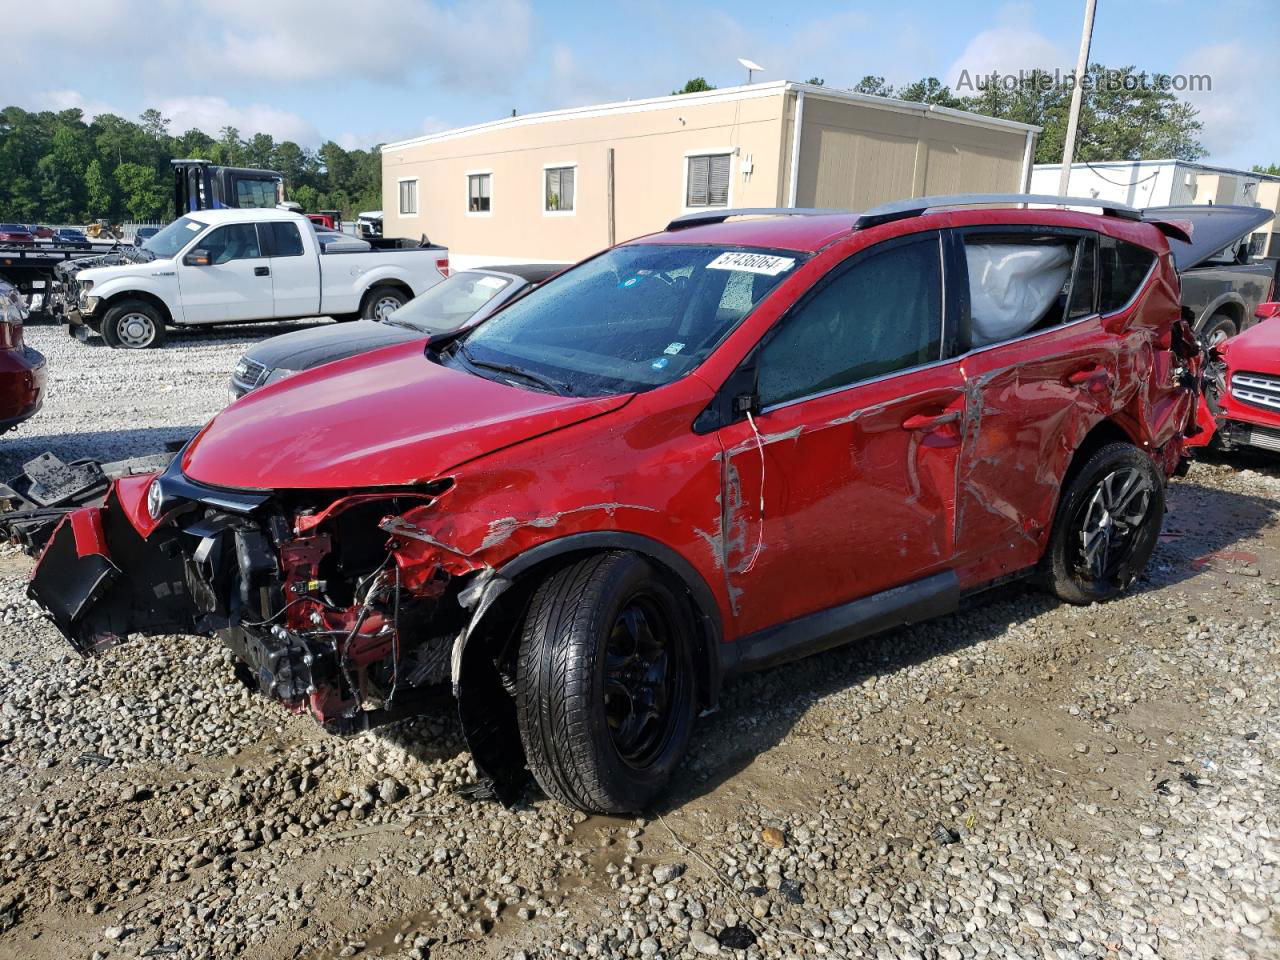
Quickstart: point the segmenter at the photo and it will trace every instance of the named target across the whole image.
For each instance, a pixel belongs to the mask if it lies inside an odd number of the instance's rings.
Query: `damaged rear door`
[[[1035,565],[1041,554],[1066,468],[1087,431],[1113,411],[1121,339],[1105,326],[1098,312],[1099,237],[1094,232],[1054,227],[978,227],[952,232],[949,245],[958,276],[965,277],[969,303],[962,322],[964,343],[971,351],[962,359],[968,397],[957,497],[957,565],[966,584],[985,582]],[[1125,294],[1126,300],[1148,275],[1155,258],[1149,251],[1133,246],[1143,256],[1129,268],[1137,276]]]
[[[836,267],[780,319],[754,355],[761,412],[753,421],[743,419],[719,431],[725,452],[723,510],[727,578],[740,633],[748,633],[915,580],[949,566],[953,552],[953,510],[960,421],[963,413],[963,379],[956,361],[945,361],[940,234],[931,232],[891,240],[856,254]]]

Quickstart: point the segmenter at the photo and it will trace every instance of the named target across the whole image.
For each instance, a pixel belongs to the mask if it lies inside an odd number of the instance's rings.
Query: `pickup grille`
[[[242,357],[234,369],[233,378],[237,384],[247,389],[251,390],[259,386],[267,373],[267,368],[263,365],[246,357]]]
[[[1234,374],[1231,378],[1230,391],[1233,398],[1249,405],[1280,412],[1280,376],[1247,372]]]

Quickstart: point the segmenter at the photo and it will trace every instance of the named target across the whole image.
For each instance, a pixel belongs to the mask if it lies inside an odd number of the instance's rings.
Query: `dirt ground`
[[[1280,596],[1280,461],[1239,455],[1199,464],[1171,485],[1165,531],[1148,574],[1117,602],[1070,608],[1022,585],[991,592],[961,613],[731,682],[717,711],[699,721],[688,760],[663,806],[633,820],[576,816],[531,790],[513,810],[468,795],[475,778],[447,698],[429,716],[350,739],[335,739],[244,690],[212,640],[189,636],[135,641],[88,662],[74,655],[22,594],[32,561],[9,548],[0,555],[0,958],[135,957],[696,957],[1161,957],[1280,957],[1280,654],[1274,610]],[[224,364],[240,341],[189,341]],[[58,406],[39,435],[56,437]],[[200,365],[211,389],[222,373]],[[160,410],[146,428],[166,426]]]

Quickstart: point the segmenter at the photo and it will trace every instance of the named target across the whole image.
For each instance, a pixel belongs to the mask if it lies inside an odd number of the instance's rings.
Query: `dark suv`
[[[549,795],[588,811],[635,811],[659,793],[681,760],[696,713],[714,704],[724,677],[943,613],[992,584],[1029,576],[1072,604],[1110,599],[1143,571],[1162,525],[1165,480],[1179,467],[1198,380],[1198,349],[1181,315],[1166,235],[1182,230],[1114,205],[1100,215],[1024,205],[1096,202],[987,195],[917,199],[858,214],[792,210],[700,212],[582,262],[473,328],[340,361],[258,390],[217,415],[162,474],[118,480],[104,507],[74,512],[52,536],[30,588],[78,650],[93,651],[135,632],[218,632],[262,692],[340,732],[421,709],[420,690],[450,680],[476,765],[504,800],[515,796],[526,768]]]

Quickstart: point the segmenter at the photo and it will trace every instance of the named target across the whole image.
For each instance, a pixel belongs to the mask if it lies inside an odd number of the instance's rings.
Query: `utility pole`
[[[1086,0],[1084,22],[1075,75],[1075,85],[1072,91],[1059,185],[1059,195],[1066,196],[1068,192],[1083,91],[1083,80],[1088,69],[1088,60],[1095,14],[1096,0]]]

